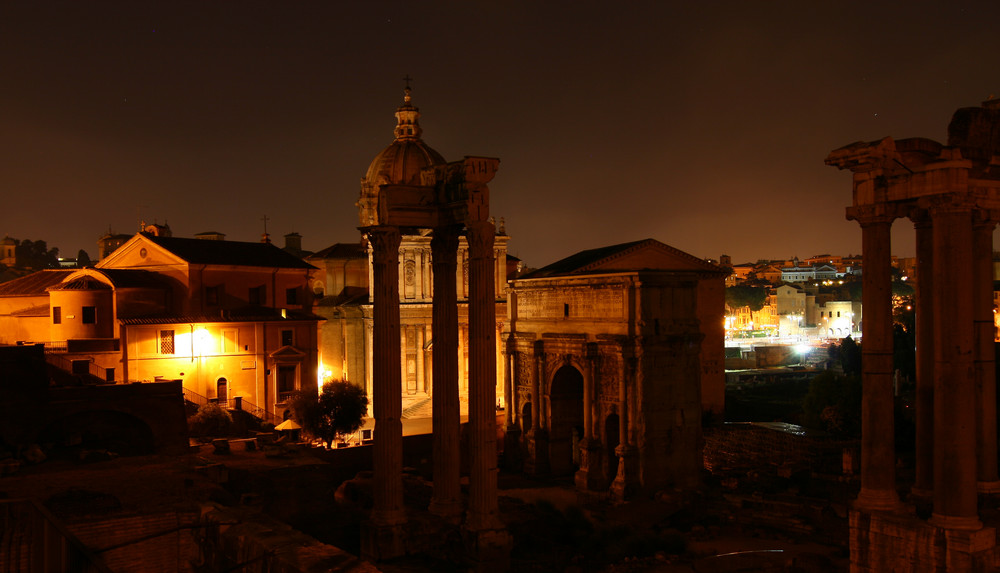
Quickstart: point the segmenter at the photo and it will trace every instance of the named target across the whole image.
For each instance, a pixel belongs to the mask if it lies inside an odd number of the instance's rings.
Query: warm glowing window
[[[92,306],[83,306],[82,309],[82,324],[96,324],[96,307]]]
[[[53,324],[61,324],[61,318],[62,320],[61,311],[61,307],[56,306],[52,308],[52,316]]]
[[[159,332],[159,344],[160,354],[175,354],[175,341],[174,330],[163,330]]]

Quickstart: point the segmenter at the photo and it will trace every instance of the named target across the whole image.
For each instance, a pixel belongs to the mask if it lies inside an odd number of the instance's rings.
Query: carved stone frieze
[[[519,352],[515,354],[515,371],[516,375],[515,384],[519,389],[526,388],[529,392],[534,378],[534,363],[531,356],[524,353]]]

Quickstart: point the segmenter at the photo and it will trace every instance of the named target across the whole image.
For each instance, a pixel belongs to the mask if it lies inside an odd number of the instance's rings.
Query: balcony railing
[[[264,423],[278,424],[281,421],[275,414],[248,401],[241,397],[237,397],[224,399],[216,398],[208,398],[185,388],[183,391],[185,400],[199,407],[209,403],[219,404],[222,408],[239,410],[247,413]]]

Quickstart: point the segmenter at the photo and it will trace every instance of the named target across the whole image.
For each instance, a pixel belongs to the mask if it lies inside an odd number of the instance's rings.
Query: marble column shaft
[[[977,392],[978,476],[978,491],[985,493],[1000,493],[998,473],[996,418],[995,328],[993,306],[993,231],[996,222],[986,220],[978,220],[973,228],[974,286],[974,322],[975,326],[974,359]]]
[[[934,411],[935,416],[933,514],[930,523],[940,527],[958,529],[978,529],[982,527],[977,515],[976,404],[975,380],[973,375],[974,325],[973,299],[969,291],[973,276],[972,254],[973,246],[971,207],[958,204],[940,204],[931,208],[933,228],[935,361]]]
[[[480,221],[468,223],[469,261],[469,334],[470,380],[469,388],[470,468],[469,503],[466,527],[473,531],[503,529],[498,515],[497,494],[496,401],[496,306],[493,247],[495,238],[495,226],[489,222]]]
[[[862,416],[861,489],[855,504],[862,510],[896,510],[900,505],[895,486],[893,364],[893,328],[892,323],[890,218],[879,216],[859,218],[862,230],[863,266],[863,331]]]
[[[433,273],[432,329],[434,340],[432,355],[434,394],[432,403],[433,429],[433,493],[429,510],[438,515],[458,518],[461,514],[460,481],[460,418],[458,368],[459,339],[456,278],[458,235],[457,229],[450,227],[436,228],[431,242]]]
[[[915,481],[912,491],[914,495],[929,498],[933,490],[934,382],[934,349],[933,312],[934,289],[933,248],[931,226],[928,216],[924,214],[921,218],[915,219],[917,266],[917,283],[915,303],[916,381],[915,410],[915,455]]]
[[[371,228],[367,234],[373,246],[373,340],[374,352],[373,369],[374,453],[373,465],[374,471],[372,522],[378,525],[396,525],[405,521],[402,480],[402,457],[401,394],[399,386],[401,378],[400,353],[400,316],[398,282],[399,277],[398,252],[401,238],[398,228],[381,226]]]

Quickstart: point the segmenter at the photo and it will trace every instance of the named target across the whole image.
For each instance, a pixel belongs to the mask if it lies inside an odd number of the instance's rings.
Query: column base
[[[463,513],[463,506],[460,500],[456,500],[440,501],[433,499],[428,507],[428,512],[441,518],[450,523],[458,525],[461,521]]]
[[[854,509],[865,512],[883,511],[886,512],[898,512],[902,510],[903,506],[895,490],[884,490],[864,489],[863,487],[853,504]]]
[[[361,557],[374,562],[386,560],[406,555],[406,537],[404,524],[379,524],[370,520],[362,524],[361,531]]]
[[[992,571],[997,542],[995,528],[983,528],[977,531],[939,528],[912,515],[883,513],[867,513],[851,510],[849,528],[851,571],[855,573],[881,573],[887,571],[910,571],[918,573],[962,573],[976,571]]]
[[[513,543],[512,537],[506,529],[502,527],[491,529],[475,529],[463,528],[462,535],[470,571],[485,573],[499,573],[508,571],[510,567],[510,554]]]
[[[640,488],[640,483],[638,477],[638,450],[633,446],[618,446],[615,451],[619,458],[618,473],[611,485],[611,492],[618,501],[624,501],[633,497],[637,494]]]
[[[936,513],[932,513],[931,519],[928,519],[928,524],[942,529],[968,531],[977,531],[983,528],[983,524],[977,516],[970,517],[948,516]]]
[[[977,492],[981,494],[995,494],[1000,493],[1000,481],[978,481],[977,484]]]
[[[524,471],[527,475],[534,476],[546,476],[551,473],[549,462],[548,432],[543,429],[532,429],[527,433],[526,440],[526,444],[527,454],[524,461]]]
[[[598,491],[607,489],[607,482],[602,472],[601,445],[600,441],[584,439],[580,444],[580,452],[581,456],[579,469],[574,476],[574,480],[577,488],[586,491]]]
[[[522,433],[519,427],[515,426],[505,427],[503,449],[503,467],[510,471],[520,471],[523,466],[523,454]]]

